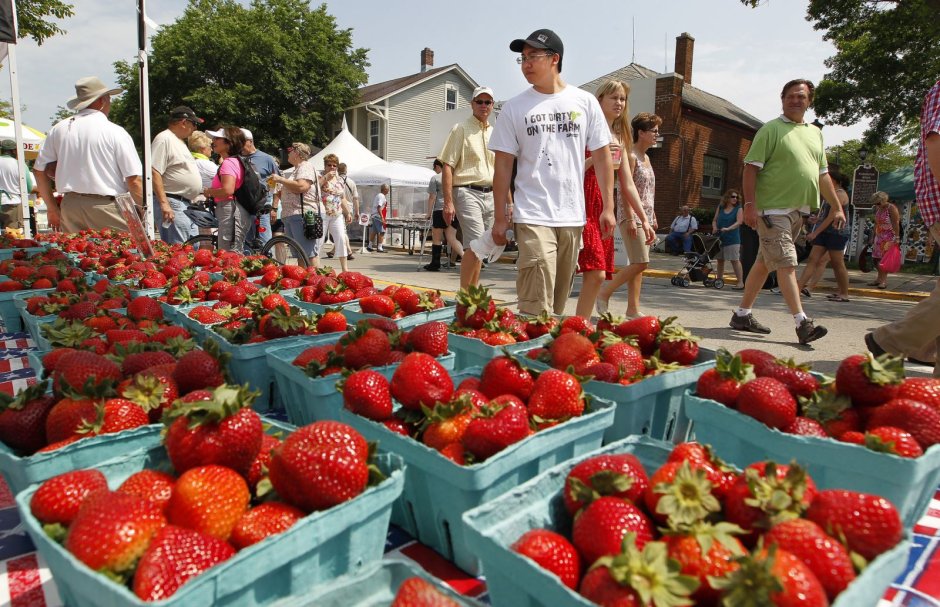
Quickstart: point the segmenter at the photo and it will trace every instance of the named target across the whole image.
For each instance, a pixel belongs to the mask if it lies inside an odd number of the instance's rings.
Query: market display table
[[[37,553],[20,520],[12,493],[0,477],[0,605],[15,607],[57,607],[63,605],[49,570]],[[940,490],[925,514],[913,530],[913,543],[907,569],[887,591],[878,606],[940,607]],[[417,542],[401,529],[393,526],[388,532],[385,550],[387,558],[409,560],[446,582],[459,593],[486,601],[485,580],[467,574],[429,548]],[[0,333],[0,391],[12,394],[35,382],[35,373],[28,367],[27,352],[35,346],[26,333]]]

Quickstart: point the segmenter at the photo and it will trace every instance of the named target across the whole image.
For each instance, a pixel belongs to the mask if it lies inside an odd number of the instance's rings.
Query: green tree
[[[829,161],[838,163],[843,174],[851,176],[856,167],[863,164],[859,150],[866,149],[866,161],[883,173],[894,171],[901,168],[913,165],[915,155],[907,149],[895,143],[887,143],[873,148],[868,146],[860,139],[846,140],[841,144],[833,146],[827,148],[826,153]]]
[[[22,38],[30,37],[41,45],[47,38],[66,32],[51,20],[51,18],[64,19],[74,15],[73,5],[56,0],[19,0],[17,4],[17,16],[18,36]]]
[[[890,140],[910,136],[911,131],[904,128],[913,120],[918,120],[924,96],[940,75],[940,0],[810,0],[806,17],[836,48],[836,54],[825,61],[825,65],[830,70],[816,88],[815,113],[835,124],[850,125],[868,117],[872,123],[863,137],[867,145],[874,146]],[[745,5],[755,7],[761,5],[761,0],[740,0]]]
[[[246,8],[234,0],[192,0],[179,20],[161,29],[153,38],[150,59],[150,104],[152,132],[162,129],[169,110],[184,102],[205,119],[207,129],[228,123],[251,129],[259,148],[272,150],[296,140],[321,144],[329,139],[328,127],[358,100],[357,88],[366,83],[367,49],[353,48],[351,30],[338,29],[334,18],[328,14],[324,4],[313,10],[305,0],[255,0]],[[128,92],[113,105],[111,119],[125,127],[140,144],[138,71],[135,63],[116,62],[117,81]]]

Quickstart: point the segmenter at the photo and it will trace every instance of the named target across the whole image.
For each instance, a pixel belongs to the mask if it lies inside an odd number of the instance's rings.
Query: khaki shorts
[[[108,228],[126,232],[129,228],[113,197],[79,194],[71,192],[65,194],[61,204],[61,229],[67,233],[74,233],[84,229],[92,229],[97,230]]]
[[[537,315],[544,311],[563,315],[576,270],[582,227],[554,227],[516,223],[515,235],[519,253],[517,264],[517,290],[519,311],[526,314]]]
[[[650,257],[649,258],[650,246],[645,243],[645,234],[642,229],[637,228],[636,235],[631,235],[627,229],[629,224],[626,222],[621,222],[618,226],[620,230],[629,264],[649,263]]]
[[[724,261],[740,261],[740,254],[741,244],[730,244],[722,246],[716,259]]]
[[[13,229],[22,230],[24,226],[23,206],[17,202],[16,204],[5,204],[0,207],[0,227]]]
[[[804,223],[800,212],[795,210],[785,215],[764,215],[758,217],[757,230],[760,242],[757,257],[762,260],[769,271],[774,271],[781,268],[796,267],[798,263],[795,242]],[[767,220],[771,225],[766,225]]]
[[[465,248],[469,248],[469,243],[481,237],[484,232],[492,228],[494,221],[494,200],[492,191],[482,192],[465,187],[453,187],[453,199],[456,213],[463,235],[462,243]]]

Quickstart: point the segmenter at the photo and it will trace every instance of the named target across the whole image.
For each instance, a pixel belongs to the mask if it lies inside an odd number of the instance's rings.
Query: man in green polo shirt
[[[800,79],[787,82],[781,93],[783,114],[765,124],[757,133],[744,162],[743,189],[745,199],[744,222],[758,231],[760,242],[757,258],[747,277],[740,306],[733,314],[730,323],[732,329],[757,333],[768,334],[772,331],[753,317],[752,307],[770,271],[776,271],[779,288],[794,319],[799,343],[805,345],[826,335],[827,329],[806,316],[802,308],[796,274],[798,262],[794,243],[803,224],[803,217],[818,208],[820,193],[831,205],[835,217],[833,224],[837,229],[845,223],[845,216],[829,175],[821,130],[804,121],[805,112],[813,102],[814,84],[807,80]]]

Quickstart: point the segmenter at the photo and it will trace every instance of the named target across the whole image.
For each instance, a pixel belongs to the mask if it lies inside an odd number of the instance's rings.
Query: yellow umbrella
[[[26,159],[34,159],[38,154],[41,143],[45,138],[45,134],[24,124],[21,124],[21,133]],[[15,140],[15,133],[14,124],[12,120],[4,118],[0,118],[0,139],[8,139]]]

